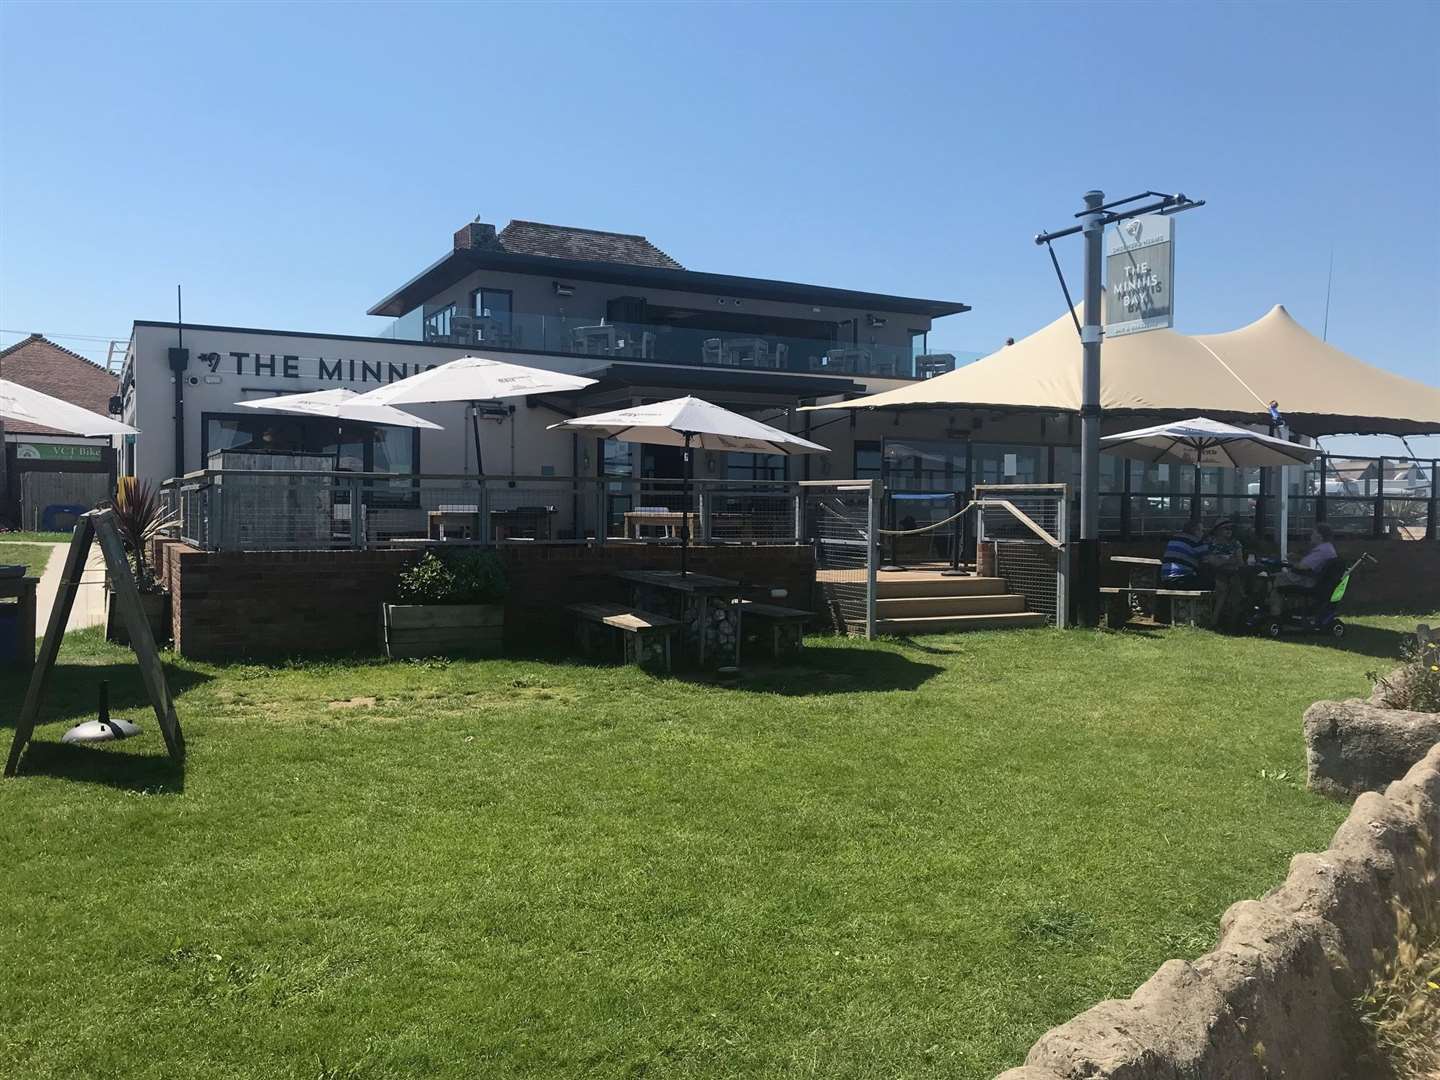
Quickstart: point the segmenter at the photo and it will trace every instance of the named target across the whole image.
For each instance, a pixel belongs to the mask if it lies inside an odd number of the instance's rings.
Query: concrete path
[[[103,626],[105,622],[105,600],[104,591],[105,569],[103,554],[98,544],[92,545],[66,628],[67,632],[94,626]],[[33,545],[51,547],[51,556],[37,586],[36,635],[43,638],[60,586],[69,544]],[[0,553],[7,542],[0,541]]]

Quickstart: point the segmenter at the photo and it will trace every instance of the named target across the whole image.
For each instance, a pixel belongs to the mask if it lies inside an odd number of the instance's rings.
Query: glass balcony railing
[[[504,317],[465,315],[446,310],[423,316],[417,311],[396,320],[381,336],[405,340],[522,351],[601,356],[674,365],[899,378],[927,377],[944,372],[954,362],[942,356],[915,357],[910,345],[846,343],[778,334],[712,329],[672,324],[645,324],[613,322],[600,318],[514,313]]]

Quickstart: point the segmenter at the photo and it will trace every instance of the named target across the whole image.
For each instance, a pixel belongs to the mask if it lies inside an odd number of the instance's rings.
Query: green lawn
[[[1103,997],[1127,994],[1165,959],[1207,951],[1224,908],[1279,883],[1292,853],[1323,847],[1347,808],[1304,792],[1300,713],[1313,699],[1366,693],[1365,670],[1389,666],[1412,619],[1360,618],[1347,641],[1232,639],[1184,629],[1150,635],[1019,630],[876,644],[815,638],[800,667],[749,673],[739,689],[541,660],[214,666],[178,662],[170,671],[191,753],[183,774],[168,767],[127,655],[86,634],[73,637],[52,683],[51,711],[19,779],[0,784],[0,1076],[75,1077],[908,1077],[986,1078],[1019,1060],[1041,1032]],[[56,745],[65,724],[88,714],[102,677],[123,714],[142,719],[142,738],[88,752]],[[0,682],[3,715],[12,717],[23,687]]]
[[[36,543],[69,543],[72,535],[68,532],[12,531],[10,532],[0,532],[0,541],[7,542]]]
[[[46,544],[16,543],[0,543],[0,564],[14,565],[19,564],[25,565],[27,575],[37,577],[41,575],[55,549]]]

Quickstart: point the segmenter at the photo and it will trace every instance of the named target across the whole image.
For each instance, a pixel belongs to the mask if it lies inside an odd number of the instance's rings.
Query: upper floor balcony
[[[834,324],[806,324],[807,328],[831,331],[809,335],[783,323],[797,320],[770,320],[760,316],[727,318],[728,327],[691,325],[685,321],[627,322],[592,316],[575,316],[499,311],[476,315],[453,304],[429,310],[417,309],[395,321],[382,336],[458,346],[573,355],[598,356],[675,365],[886,378],[927,378],[955,368],[954,355],[928,353],[924,333],[915,333],[907,344],[866,342],[868,327],[856,320]]]

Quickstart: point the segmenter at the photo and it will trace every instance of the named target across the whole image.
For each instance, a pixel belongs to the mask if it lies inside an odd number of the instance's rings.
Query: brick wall
[[[1365,564],[1353,577],[1344,602],[1344,610],[1356,613],[1433,613],[1440,610],[1440,543],[1432,541],[1407,541],[1395,539],[1359,539],[1341,537],[1336,542],[1337,552],[1348,564],[1367,551],[1379,561],[1375,564]],[[1152,539],[1147,541],[1105,542],[1101,544],[1102,582],[1107,585],[1127,584],[1127,571],[1123,565],[1108,563],[1110,555],[1140,555],[1159,557],[1164,547],[1164,540]],[[1308,547],[1308,543],[1301,541],[1292,545],[1291,556],[1297,559]]]
[[[381,607],[401,567],[416,558],[414,550],[204,553],[174,540],[155,545],[157,572],[172,596],[172,628],[176,651],[189,658],[212,659],[377,650]],[[597,548],[558,545],[501,548],[511,589],[506,604],[506,640],[510,645],[542,642],[570,632],[570,622],[562,608],[571,603],[622,598],[623,588],[611,575],[625,569],[679,569],[679,550],[672,548],[616,545]],[[798,546],[704,547],[690,549],[690,569],[755,585],[788,590],[788,605],[811,609],[815,572],[812,549]]]

